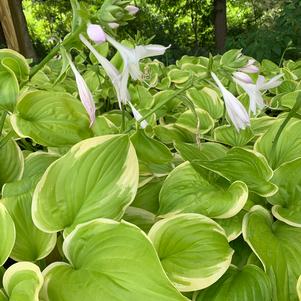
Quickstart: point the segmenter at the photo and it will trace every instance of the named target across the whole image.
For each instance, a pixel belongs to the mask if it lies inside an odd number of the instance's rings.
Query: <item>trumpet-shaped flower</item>
[[[75,76],[78,91],[80,99],[83,105],[89,116],[90,122],[90,127],[92,126],[95,120],[95,113],[96,109],[92,94],[85,81],[77,69],[69,56],[67,56],[71,69]]]
[[[265,105],[262,95],[262,91],[272,88],[276,87],[281,84],[282,80],[278,80],[284,75],[280,74],[278,75],[269,80],[270,81],[265,82],[265,77],[261,75],[259,75],[255,85],[252,80],[251,83],[248,79],[247,81],[242,79],[244,78],[241,76],[241,72],[237,72],[233,73],[234,77],[233,78],[236,83],[247,93],[249,97],[250,107],[250,111],[254,114],[256,114],[256,108],[263,109]]]
[[[118,42],[110,36],[106,34],[107,41],[111,43],[119,52],[123,60],[124,64],[124,71],[127,69],[132,78],[135,80],[139,79],[140,81],[142,78],[142,72],[140,71],[139,62],[142,59],[148,57],[156,56],[164,54],[165,52],[170,46],[166,47],[159,45],[152,44],[148,45],[139,45],[134,48],[130,48],[125,46]]]
[[[246,110],[242,104],[240,102],[231,92],[226,89],[218,78],[215,73],[211,72],[211,75],[217,85],[222,93],[228,115],[237,131],[241,129],[245,129],[246,127],[250,126],[250,121],[249,116]]]
[[[141,114],[136,110],[130,101],[130,96],[127,88],[129,73],[126,69],[123,73],[120,73],[112,63],[104,57],[97,52],[97,51],[91,44],[84,36],[80,35],[80,39],[84,44],[93,54],[98,61],[102,66],[106,73],[109,77],[113,85],[116,92],[119,105],[119,108],[122,109],[122,104],[129,104],[132,110],[134,116],[137,121],[142,118]],[[141,123],[141,127],[144,128],[147,126],[147,122],[144,119]]]
[[[100,26],[96,24],[89,24],[87,28],[87,33],[90,39],[96,43],[101,43],[105,42],[106,38],[105,34],[101,26]]]

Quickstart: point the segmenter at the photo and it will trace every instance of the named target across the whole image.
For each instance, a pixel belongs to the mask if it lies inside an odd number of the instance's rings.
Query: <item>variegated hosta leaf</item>
[[[0,188],[6,183],[12,182],[21,179],[24,167],[24,160],[23,155],[21,150],[17,144],[14,140],[10,139],[7,143],[0,148]]]
[[[169,71],[168,74],[167,74],[171,82],[172,82],[176,84],[181,84],[187,82],[189,78],[191,73],[190,72],[177,69],[173,69]]]
[[[277,193],[266,200],[273,205],[272,212],[275,217],[280,220],[292,226],[301,227],[301,158],[282,164],[279,168],[275,170],[272,182],[278,186],[279,188]]]
[[[273,290],[272,300],[283,301],[297,301],[297,296],[296,287],[298,278],[301,273],[301,228],[293,227],[279,221],[273,222],[273,218],[267,210],[260,206],[254,206],[249,213],[245,215],[243,222],[243,234],[245,241],[246,241],[263,264],[265,271],[268,275],[271,281]]]
[[[176,150],[179,152],[183,159],[192,162],[190,161],[201,160],[214,160],[216,159],[225,157],[226,154],[228,150],[225,146],[222,145],[217,143],[207,142],[208,143],[203,143],[198,146],[194,144],[184,143],[176,143],[175,146]]]
[[[136,133],[131,136],[131,141],[134,146],[139,160],[149,163],[162,164],[171,161],[173,157],[169,149],[162,143],[154,139],[149,137],[145,134],[143,130],[137,130]]]
[[[133,200],[136,193],[138,182],[138,162],[134,148],[127,135],[108,135],[87,139],[73,146],[68,153],[56,161],[47,169],[36,188],[33,196],[32,213],[34,223],[37,227],[46,232],[56,232],[68,228],[68,231],[72,230],[76,225],[99,217],[105,217],[115,219],[121,218],[125,210]]]
[[[205,288],[211,285],[215,282],[223,275],[230,265],[233,252],[228,243],[224,230],[215,222],[206,216],[191,213],[176,215],[162,220],[158,222],[153,226],[148,234],[154,245],[161,261],[161,263],[169,278],[180,291],[193,291]]]
[[[0,203],[0,235],[1,239],[0,248],[0,266],[2,266],[5,262],[9,256],[14,245],[16,236],[14,223],[9,213],[6,209],[5,206]]]
[[[25,166],[22,180],[4,185],[2,192],[3,199],[1,201],[6,207],[10,214],[14,222],[16,230],[16,240],[12,251],[10,257],[18,261],[37,261],[47,256],[51,252],[55,245],[56,241],[56,234],[51,234],[43,232],[36,227],[33,223],[31,215],[32,195],[37,183],[48,166],[58,158],[58,156],[51,154],[40,152],[36,152],[27,156],[25,160]]]
[[[13,50],[9,49],[0,49],[0,61],[6,66],[14,73],[16,77],[19,82],[22,82],[28,79],[30,71],[29,65],[28,65],[27,61],[24,56]]]
[[[13,71],[9,68],[0,60],[0,108],[11,112],[13,111],[16,103],[19,90],[18,80],[17,80],[16,76]]]
[[[297,289],[296,287],[298,296],[299,301],[301,300],[301,275],[298,279],[297,284]]]
[[[231,265],[227,272],[223,276],[223,277],[214,284],[208,288],[199,292],[195,300],[198,301],[267,301],[271,300],[271,286],[270,281],[267,275],[258,267],[254,265],[248,265],[244,266],[241,270],[236,267]]]
[[[29,137],[37,143],[47,146],[59,146],[72,145],[82,140],[92,136],[92,132],[89,128],[89,118],[82,105],[77,99],[68,94],[64,93],[44,91],[34,91],[23,95],[23,97],[17,102],[16,111],[11,117],[11,121],[13,128],[20,137]]]
[[[273,172],[264,157],[259,153],[241,148],[235,147],[228,151],[225,157],[210,161],[203,161],[195,160],[194,162],[207,169],[214,171],[232,182],[239,180],[245,182],[250,190],[260,195],[265,197],[273,195],[277,190],[277,186],[270,182],[271,177],[273,176]]]
[[[115,126],[113,122],[112,122],[107,118],[103,116],[97,116],[94,123],[92,127],[92,129],[94,136],[108,135],[111,134],[117,134],[119,133],[119,129]]]
[[[261,117],[252,118],[250,119],[251,123],[251,129],[254,135],[261,135],[265,133],[277,120],[275,117],[265,116],[263,116]]]
[[[18,262],[8,268],[5,273],[3,279],[3,285],[4,289],[1,294],[0,290],[0,301],[39,301],[39,293],[43,283],[43,277],[40,270],[38,266],[30,262]]]
[[[194,169],[193,165],[188,162],[184,162],[184,163],[176,167],[165,180],[161,189],[159,198],[160,206],[158,214],[162,216],[167,216],[179,213],[199,213],[214,218],[228,218],[237,214],[244,206],[248,197],[248,188],[243,182],[237,181],[232,184],[225,183],[210,182],[206,176]]]
[[[295,159],[301,157],[301,145],[300,141],[301,123],[300,119],[292,118],[284,128],[280,136],[275,149],[273,149],[273,142],[275,138],[277,132],[279,128],[284,120],[284,118],[279,118],[269,129],[269,130],[256,141],[255,146],[256,150],[264,155],[273,169],[275,169],[284,163]]]
[[[87,300],[91,301],[108,300],[132,301],[137,300],[152,301],[156,300],[169,301],[188,301],[171,284],[161,266],[156,253],[151,243],[139,228],[123,221],[121,223],[106,219],[98,219],[79,225],[67,237],[63,244],[63,251],[69,263],[63,262],[53,263],[44,270],[45,282],[41,295],[47,301],[78,301]]]
[[[192,133],[189,133],[178,128],[173,124],[168,124],[166,125],[159,125],[154,128],[154,130],[156,137],[164,143],[167,144],[171,144],[174,142],[193,142],[195,138],[196,137],[190,134]]]
[[[204,134],[210,131],[214,126],[214,121],[207,111],[197,108],[196,107],[195,112],[188,110],[181,114],[177,120],[175,124],[175,126],[188,131],[194,134],[195,134],[199,133]]]
[[[241,210],[239,213],[232,217],[225,219],[217,219],[215,220],[224,230],[229,241],[235,240],[242,232],[242,224],[243,218],[246,212],[245,210]]]
[[[206,87],[201,90],[199,90],[194,87],[189,89],[186,93],[187,97],[198,107],[205,110],[209,113],[212,118],[217,119],[221,118],[223,114],[224,110],[224,105],[221,99],[215,91],[215,90]]]
[[[142,230],[147,233],[156,221],[156,215],[151,212],[148,211],[143,209],[131,206],[126,209],[125,213],[122,218],[124,220],[137,226]]]
[[[215,129],[213,133],[214,136],[214,140],[221,143],[232,146],[243,146],[247,144],[248,142],[254,138],[254,136],[251,129],[247,128],[238,132],[233,126],[228,125],[224,125],[216,128]]]

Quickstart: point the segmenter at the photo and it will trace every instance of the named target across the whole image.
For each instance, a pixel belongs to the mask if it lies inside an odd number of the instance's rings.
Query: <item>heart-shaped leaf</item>
[[[73,146],[68,153],[53,163],[46,171],[37,186],[33,196],[32,213],[34,222],[37,227],[46,232],[56,232],[68,228],[72,230],[76,225],[100,217],[105,217],[115,219],[121,218],[125,210],[133,200],[136,193],[138,182],[138,162],[134,148],[127,135],[108,135],[87,139]]]
[[[189,162],[185,162],[174,169],[169,175],[164,182],[159,196],[160,208],[158,214],[162,216],[167,216],[171,214],[182,213],[199,213],[212,218],[228,218],[237,214],[244,206],[248,197],[248,189],[245,183],[237,181],[232,184],[209,181],[206,174],[204,175],[195,170],[193,166]]]
[[[191,213],[177,215],[164,219],[156,223],[151,229],[148,235],[152,241],[158,253],[161,263],[169,278],[180,291],[193,291],[205,288],[211,285],[215,282],[223,275],[230,265],[233,252],[228,243],[224,230],[215,222],[206,216]]]
[[[67,300],[78,301],[87,300],[91,301],[108,300],[132,301],[139,300],[152,301],[156,300],[169,301],[189,301],[180,294],[171,284],[161,266],[156,253],[151,243],[139,228],[125,222],[121,223],[106,219],[98,219],[79,225],[74,230],[66,239],[63,244],[63,251],[69,263],[63,262],[53,263],[44,270],[45,282],[41,295],[47,301],[63,301]]]

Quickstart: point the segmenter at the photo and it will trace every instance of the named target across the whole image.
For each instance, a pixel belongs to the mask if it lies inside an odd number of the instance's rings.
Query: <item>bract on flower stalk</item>
[[[114,22],[110,22],[109,21],[108,26],[113,29],[117,29],[120,25],[118,23]]]
[[[91,51],[98,61],[102,66],[106,73],[109,77],[113,85],[116,92],[119,106],[120,110],[122,109],[122,104],[129,104],[132,110],[134,117],[137,121],[142,118],[141,114],[136,110],[130,101],[130,96],[127,88],[129,73],[126,69],[121,74],[112,63],[104,57],[97,52],[97,51],[83,35],[79,35],[81,40],[87,48]],[[147,122],[144,120],[140,123],[142,128],[145,128],[147,126]]]
[[[90,127],[92,126],[95,120],[95,115],[96,109],[92,94],[85,81],[79,72],[76,68],[68,54],[67,56],[71,69],[75,76],[78,91],[80,99],[89,116],[90,122]]]
[[[217,85],[222,93],[225,104],[226,110],[233,124],[237,131],[241,129],[245,129],[246,127],[250,126],[250,119],[248,114],[245,108],[244,107],[236,97],[229,91],[225,88],[214,72],[211,72],[211,75]]]

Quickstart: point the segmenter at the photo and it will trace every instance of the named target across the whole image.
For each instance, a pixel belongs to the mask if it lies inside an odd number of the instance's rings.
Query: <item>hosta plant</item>
[[[37,65],[31,66],[23,56],[9,49],[0,49],[0,183],[1,189],[0,212],[0,300],[45,301],[113,301],[188,301],[295,301],[301,298],[301,173],[301,120],[301,62],[286,61],[281,68],[267,60],[259,62],[243,55],[241,50],[231,50],[222,55],[203,57],[184,56],[173,65],[166,66],[155,58],[173,49],[168,45],[154,45],[138,35],[135,39],[119,41],[116,28],[127,24],[139,10],[128,1],[108,0],[90,17],[77,1],[73,0],[73,30]]]

